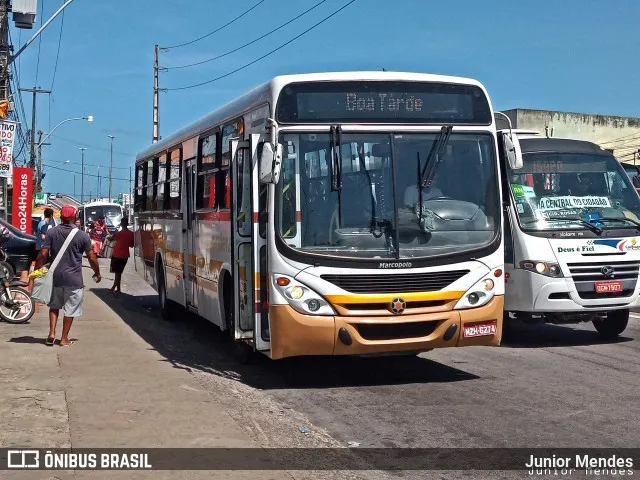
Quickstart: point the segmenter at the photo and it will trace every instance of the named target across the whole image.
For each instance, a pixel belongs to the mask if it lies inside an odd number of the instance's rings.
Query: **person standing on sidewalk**
[[[82,306],[84,285],[82,274],[82,257],[85,252],[94,273],[93,279],[99,284],[101,277],[97,257],[92,249],[91,240],[85,232],[78,230],[60,260],[53,274],[53,286],[51,299],[48,305],[50,310],[49,314],[50,324],[49,334],[46,341],[47,346],[55,343],[57,321],[61,308],[64,314],[62,335],[60,341],[60,346],[70,346],[73,342],[68,337],[74,318],[82,315]],[[74,224],[77,213],[76,208],[70,205],[64,205],[60,212],[62,224],[53,228],[48,231],[42,247],[36,261],[35,269],[40,269],[46,262],[54,260],[68,236],[75,228]]]
[[[46,235],[49,229],[55,227],[55,222],[53,218],[54,213],[52,208],[45,208],[44,213],[44,219],[40,221],[37,228],[36,237],[36,249],[39,250],[42,248]]]
[[[130,255],[129,249],[134,246],[134,235],[132,231],[128,230],[128,220],[125,216],[120,223],[122,230],[117,232],[114,234],[107,237],[108,240],[115,240],[116,242],[111,257],[110,271],[115,274],[114,283],[110,290],[114,293],[121,293],[121,277]]]

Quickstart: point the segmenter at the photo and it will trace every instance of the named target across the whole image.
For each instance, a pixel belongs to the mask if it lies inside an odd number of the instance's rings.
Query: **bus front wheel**
[[[626,328],[628,323],[630,311],[627,308],[622,310],[616,310],[608,312],[606,318],[602,319],[594,319],[593,322],[594,326],[598,332],[603,338],[612,339],[618,337]]]

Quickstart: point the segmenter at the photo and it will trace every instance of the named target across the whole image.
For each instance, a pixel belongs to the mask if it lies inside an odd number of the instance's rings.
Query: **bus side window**
[[[181,206],[181,201],[180,197],[181,193],[180,189],[181,169],[181,158],[182,152],[179,148],[171,152],[170,156],[169,171],[167,176],[169,177],[168,188],[169,196],[168,205],[168,209],[174,211],[179,211]]]
[[[136,168],[136,181],[135,204],[135,210],[139,212],[144,211],[145,207],[145,193],[144,184],[145,172],[146,164],[142,163],[144,164],[139,164]],[[83,223],[84,225],[84,218]]]
[[[196,192],[196,208],[199,209],[205,208],[210,210],[216,206],[216,177],[218,172],[217,153],[218,133],[215,132],[201,139],[200,146],[200,153],[198,159],[198,167],[197,165],[198,176]]]
[[[153,211],[154,207],[154,184],[155,182],[154,177],[157,172],[156,168],[158,160],[157,158],[147,161],[147,167],[146,172],[147,176],[146,183],[146,197],[145,210],[149,211]]]
[[[159,158],[158,165],[158,169],[156,187],[155,206],[154,210],[159,211],[165,211],[165,199],[166,177],[167,159],[166,155]]]

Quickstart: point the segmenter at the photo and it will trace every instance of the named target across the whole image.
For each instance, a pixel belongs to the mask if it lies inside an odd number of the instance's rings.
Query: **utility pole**
[[[133,190],[132,177],[132,168],[130,165],[129,170],[129,215],[131,215],[133,208],[132,209],[134,194]]]
[[[82,157],[81,164],[81,184],[80,201],[81,205],[83,203],[84,191],[84,153],[87,148],[85,147],[80,147],[79,150],[81,150]]]
[[[97,197],[100,198],[101,198],[101,184],[100,169],[100,165],[98,165],[97,187]]]
[[[0,95],[0,100],[10,100],[9,95],[9,63],[11,48],[8,41],[9,23],[9,13],[8,11],[9,3],[3,0],[0,4]],[[0,177],[0,208],[2,208],[2,217],[6,222],[8,218],[8,177]],[[7,110],[7,117],[9,112]]]
[[[49,94],[52,92],[50,90],[46,90],[35,88],[30,89],[20,88],[20,91],[29,92],[33,93],[32,110],[31,142],[30,161],[30,167],[35,167],[36,157],[35,141],[36,127],[36,98],[38,93],[45,93]]]
[[[39,130],[38,132],[38,141],[37,158],[37,162],[35,172],[35,192],[39,194],[42,190],[42,180],[43,176],[42,159],[42,145],[50,145],[50,143],[42,143],[42,136],[44,132]]]
[[[110,157],[109,178],[109,201],[111,201],[113,197],[112,196],[112,178],[113,150],[113,141],[115,137],[116,136],[110,135],[107,136],[111,139],[110,153]]]
[[[160,71],[159,64],[159,47],[156,43],[154,50],[154,80],[153,103],[153,143],[156,143],[159,139],[159,71]]]

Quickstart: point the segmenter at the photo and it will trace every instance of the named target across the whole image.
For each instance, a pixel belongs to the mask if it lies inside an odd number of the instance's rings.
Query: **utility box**
[[[32,29],[36,20],[37,8],[37,0],[12,0],[12,5],[11,9],[13,14],[13,18],[16,28],[28,29]]]

